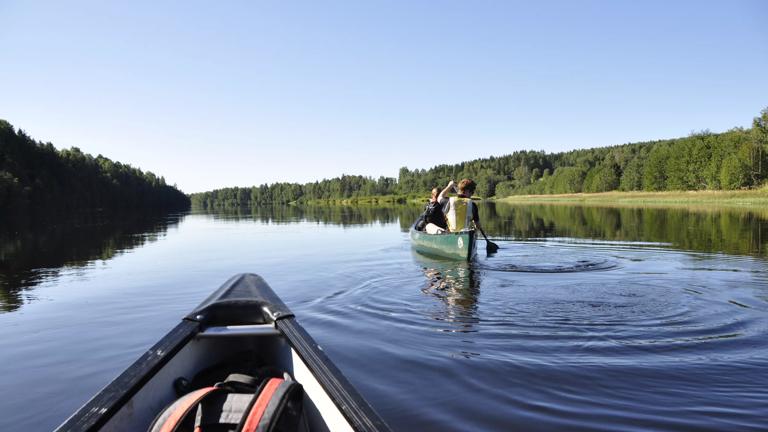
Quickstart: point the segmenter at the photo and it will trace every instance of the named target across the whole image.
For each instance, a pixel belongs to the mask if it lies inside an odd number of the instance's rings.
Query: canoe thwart
[[[202,332],[198,333],[196,337],[201,338],[221,337],[242,336],[278,336],[282,334],[271,324],[259,324],[257,325],[220,326],[216,326],[205,328]]]

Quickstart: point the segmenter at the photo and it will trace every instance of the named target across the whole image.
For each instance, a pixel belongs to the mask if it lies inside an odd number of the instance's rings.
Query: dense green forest
[[[387,177],[381,177],[377,179],[361,176],[344,175],[337,178],[304,184],[292,183],[276,183],[269,185],[265,184],[258,186],[225,188],[191,195],[192,205],[201,208],[232,208],[322,200],[332,200],[359,197],[382,196],[392,195],[401,192],[396,179]]]
[[[473,178],[478,184],[477,195],[484,197],[501,197],[519,194],[546,194],[613,191],[726,190],[763,186],[768,175],[768,107],[753,120],[751,129],[735,128],[723,133],[697,132],[687,137],[554,153],[539,151],[518,151],[505,156],[484,158],[452,165],[440,165],[427,170],[401,168],[397,179],[384,177],[378,179],[349,175],[307,184],[281,183],[241,188],[226,188],[192,195],[193,205],[204,208],[225,208],[308,201],[345,199],[375,195],[413,195],[426,196],[432,187],[445,185],[450,179]]]
[[[29,212],[64,211],[73,211],[85,209],[103,209],[110,210],[145,209],[167,210],[188,208],[190,204],[189,198],[174,186],[167,185],[163,177],[109,159],[100,155],[94,157],[76,148],[58,150],[50,143],[37,142],[21,130],[16,131],[7,121],[0,120],[0,202],[1,216],[16,215],[28,216]]]

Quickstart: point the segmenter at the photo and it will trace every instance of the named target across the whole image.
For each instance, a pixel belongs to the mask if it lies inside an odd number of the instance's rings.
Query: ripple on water
[[[326,331],[356,323],[376,335],[365,340],[335,341],[339,348],[355,343],[355,361],[342,352],[335,355],[361,365],[359,355],[378,362],[374,373],[384,374],[388,383],[408,393],[410,401],[431,400],[423,425],[446,427],[463,421],[451,414],[459,406],[499,406],[499,416],[489,415],[471,426],[492,429],[513,420],[518,426],[596,429],[620,429],[628,423],[654,428],[677,429],[755,425],[756,397],[766,399],[767,378],[754,372],[768,366],[765,337],[768,327],[765,305],[765,264],[748,258],[698,254],[663,249],[600,244],[521,243],[504,245],[503,252],[487,258],[483,253],[472,263],[434,260],[418,254],[351,264],[352,283],[315,301],[313,316],[324,315]],[[735,414],[716,417],[709,407],[728,409]],[[459,396],[480,384],[472,401]],[[419,414],[409,413],[409,426],[418,427]],[[686,419],[670,421],[672,412],[686,412]],[[720,398],[730,394],[726,408]],[[361,366],[361,376],[373,372]],[[763,387],[754,387],[749,380],[760,382]],[[718,268],[704,273],[700,268]],[[714,385],[718,392],[707,393]]]

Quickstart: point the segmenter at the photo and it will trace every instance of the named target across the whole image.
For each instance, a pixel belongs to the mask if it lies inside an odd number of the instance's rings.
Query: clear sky
[[[556,151],[686,135],[695,130],[723,131],[736,126],[748,127],[761,108],[768,106],[768,1],[560,1],[556,2],[470,1],[146,1],[0,1],[0,116],[34,137],[62,148],[73,146],[158,173],[187,192],[282,181],[304,182],[346,174],[397,176],[398,167],[422,168],[526,149]]]

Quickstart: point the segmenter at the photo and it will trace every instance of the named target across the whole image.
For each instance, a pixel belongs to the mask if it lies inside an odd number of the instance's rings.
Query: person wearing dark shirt
[[[445,232],[447,229],[447,221],[443,212],[442,205],[438,202],[437,198],[440,192],[438,188],[433,188],[431,194],[431,198],[425,209],[425,218],[426,224],[425,231],[430,234],[439,234]]]

